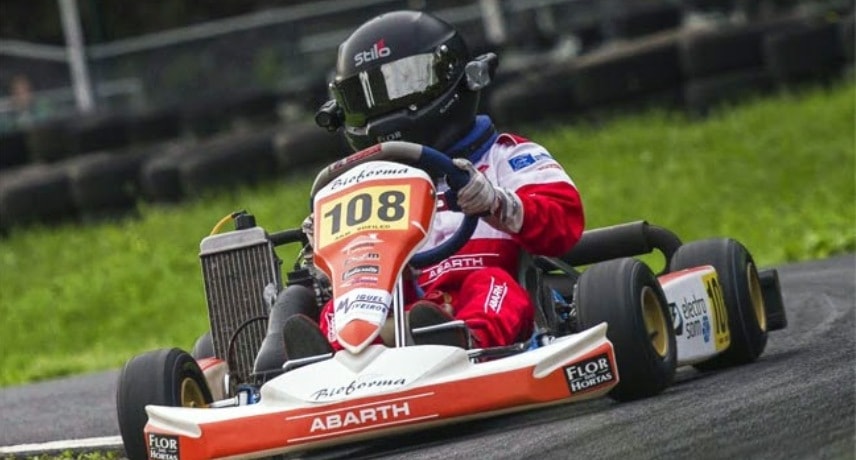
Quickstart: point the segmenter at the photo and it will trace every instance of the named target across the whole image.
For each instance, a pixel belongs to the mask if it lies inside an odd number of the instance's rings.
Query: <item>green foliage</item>
[[[816,89],[803,94],[784,95],[725,110],[703,121],[692,121],[676,114],[655,112],[616,120],[603,127],[551,127],[520,131],[546,146],[567,167],[583,196],[589,228],[642,219],[675,231],[684,241],[729,235],[744,243],[762,266],[856,251],[856,189],[854,139],[854,83],[827,89]],[[309,177],[286,183],[269,184],[174,207],[142,206],[140,219],[120,223],[18,231],[0,242],[0,315],[3,333],[0,337],[0,386],[119,366],[134,355],[155,347],[178,346],[187,349],[208,328],[197,245],[222,215],[243,208],[255,214],[260,225],[272,231],[298,226],[306,214]],[[295,252],[279,252],[287,265]]]

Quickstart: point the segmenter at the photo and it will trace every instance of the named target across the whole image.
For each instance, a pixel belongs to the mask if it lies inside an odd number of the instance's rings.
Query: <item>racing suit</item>
[[[557,256],[567,253],[579,239],[584,227],[584,216],[580,196],[573,182],[559,163],[541,146],[517,135],[496,133],[489,116],[479,115],[472,131],[446,153],[455,156],[464,156],[496,186],[512,191],[519,197],[523,207],[523,224],[517,235],[499,230],[480,220],[471,239],[456,254],[441,262],[423,269],[417,279],[418,288],[405,289],[405,298],[411,304],[421,297],[451,309],[455,318],[464,321],[471,333],[476,347],[486,347],[508,345],[529,337],[534,323],[534,308],[528,293],[516,280],[521,250],[540,255]],[[461,212],[448,212],[441,204],[425,244],[420,250],[435,248],[458,229],[464,217]],[[328,302],[322,310],[319,321],[322,330],[337,350],[342,348],[335,340],[332,302]],[[439,183],[438,192],[448,187]]]

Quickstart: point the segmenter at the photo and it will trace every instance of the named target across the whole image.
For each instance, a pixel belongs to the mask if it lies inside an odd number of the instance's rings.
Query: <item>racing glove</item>
[[[457,168],[467,171],[470,175],[470,181],[457,192],[457,202],[463,212],[469,215],[482,215],[485,221],[494,228],[514,234],[518,233],[522,227],[524,214],[521,200],[514,192],[501,187],[494,186],[483,173],[477,170],[469,160],[462,158],[456,158],[452,161]]]

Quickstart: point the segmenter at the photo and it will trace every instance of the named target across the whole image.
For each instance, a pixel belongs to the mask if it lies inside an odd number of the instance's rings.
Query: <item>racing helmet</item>
[[[316,115],[316,124],[333,131],[342,126],[348,143],[356,151],[384,141],[401,140],[427,145],[444,152],[471,129],[476,116],[480,89],[488,84],[496,66],[496,55],[490,54],[471,62],[466,42],[451,25],[428,13],[415,11],[397,11],[378,16],[357,28],[339,47],[335,75],[329,85],[334,98],[323,105]]]

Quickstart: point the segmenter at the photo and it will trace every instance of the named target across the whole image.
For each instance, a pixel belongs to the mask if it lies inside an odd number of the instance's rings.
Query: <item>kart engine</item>
[[[216,357],[225,360],[228,364],[231,386],[242,383],[251,383],[251,375],[255,358],[266,333],[267,319],[271,304],[282,287],[280,261],[276,255],[273,244],[264,230],[253,222],[243,223],[239,220],[234,231],[208,236],[200,243],[200,254],[211,333]]]

